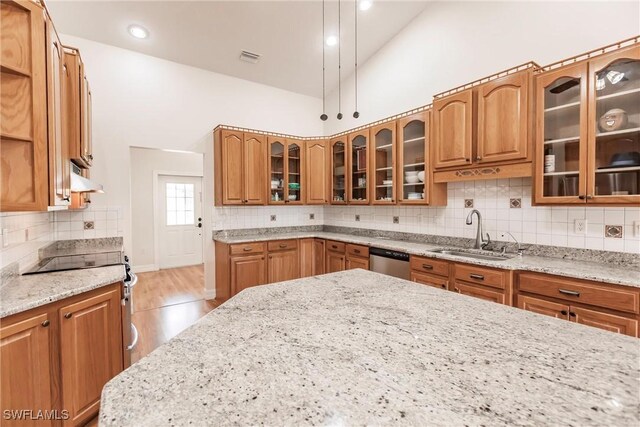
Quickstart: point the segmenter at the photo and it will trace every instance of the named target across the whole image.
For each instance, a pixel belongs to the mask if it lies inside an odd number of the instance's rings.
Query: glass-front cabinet
[[[346,190],[347,188],[347,135],[335,138],[330,140],[330,150],[331,156],[330,160],[331,180],[331,204],[346,204],[347,198]]]
[[[269,148],[268,152],[269,164],[269,204],[301,204],[305,200],[302,196],[302,180],[303,176],[302,145],[300,141],[274,137],[269,137]]]
[[[369,204],[369,183],[368,179],[369,163],[369,128],[361,131],[350,134],[348,140],[349,141],[348,148],[349,155],[348,160],[349,177],[348,182],[348,202],[351,204]]]
[[[399,202],[405,204],[425,204],[427,199],[427,182],[429,178],[427,164],[428,159],[427,140],[428,112],[422,112],[398,120],[398,152],[400,168],[398,170],[398,192]]]
[[[616,52],[540,74],[536,77],[537,119],[536,145],[535,200],[536,204],[619,204],[640,202],[640,46],[634,46]]]
[[[373,146],[371,159],[372,173],[373,177],[371,184],[374,190],[372,204],[396,204],[396,182],[394,173],[396,169],[396,122],[394,121],[373,127],[371,131],[372,144]]]

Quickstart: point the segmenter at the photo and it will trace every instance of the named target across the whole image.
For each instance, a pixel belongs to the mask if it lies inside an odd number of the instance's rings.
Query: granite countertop
[[[9,278],[0,289],[0,319],[21,312],[57,301],[124,280],[125,276],[125,270],[123,264],[96,268],[27,275],[20,275]]]
[[[636,339],[366,271],[353,270],[246,289],[109,382],[102,391],[100,426],[215,425],[443,425],[605,425],[636,425],[640,424],[639,377],[640,347]]]
[[[409,254],[504,269],[538,272],[574,278],[635,287],[640,287],[640,271],[602,263],[597,263],[549,257],[527,255],[519,256],[510,259],[497,261],[475,259],[431,252],[435,249],[461,249],[452,246],[397,240],[320,231],[278,233],[223,237],[215,237],[214,240],[230,244],[281,239],[288,239],[309,238],[313,237],[364,245],[405,252]]]

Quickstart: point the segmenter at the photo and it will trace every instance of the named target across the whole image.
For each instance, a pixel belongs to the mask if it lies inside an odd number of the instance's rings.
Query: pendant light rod
[[[355,61],[354,77],[355,89],[355,110],[352,116],[357,119],[360,114],[358,111],[358,0],[354,1],[354,11],[355,21],[354,25],[355,37],[354,55]]]
[[[325,0],[323,0],[322,3],[322,65],[322,80],[323,100],[323,104],[322,113],[320,117],[321,121],[326,121],[328,117],[326,113],[326,100],[325,77]]]
[[[341,112],[341,40],[342,42],[341,35],[341,0],[338,0],[338,51],[339,59],[338,63],[339,93],[339,112],[336,119],[341,120],[343,116]]]

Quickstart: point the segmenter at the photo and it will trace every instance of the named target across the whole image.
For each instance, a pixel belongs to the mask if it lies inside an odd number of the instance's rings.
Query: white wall
[[[157,261],[154,254],[155,236],[155,214],[153,193],[154,189],[154,173],[161,172],[171,172],[176,175],[183,173],[195,176],[203,176],[203,153],[169,151],[132,147],[130,151],[131,183],[132,237],[132,248],[131,257],[140,272],[141,265],[147,270],[157,269]]]
[[[532,60],[543,65],[559,60],[640,34],[640,2],[587,1],[577,2],[461,2],[433,2],[401,32],[358,68],[360,119],[353,119],[354,101],[353,75],[342,84],[342,102],[344,118],[340,121],[336,119],[338,100],[336,90],[327,97],[328,120],[325,124],[325,134],[332,134],[406,111],[432,102],[433,95]]]

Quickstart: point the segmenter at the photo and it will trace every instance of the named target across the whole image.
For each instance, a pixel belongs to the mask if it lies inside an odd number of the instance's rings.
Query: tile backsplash
[[[110,206],[111,207],[92,207],[82,211],[59,211],[55,213],[55,223],[56,239],[60,240],[79,239],[123,236],[123,230],[124,220],[122,208]],[[87,225],[92,223],[92,227]]]
[[[257,228],[274,227],[304,226],[323,225],[324,210],[324,206],[257,206],[253,207],[213,207],[213,230]]]

